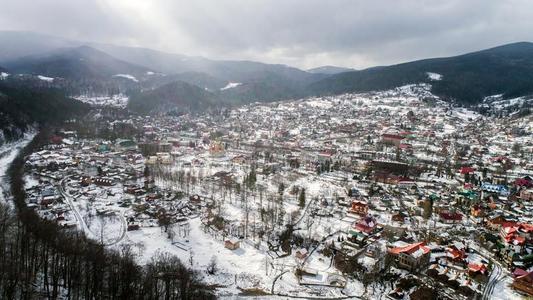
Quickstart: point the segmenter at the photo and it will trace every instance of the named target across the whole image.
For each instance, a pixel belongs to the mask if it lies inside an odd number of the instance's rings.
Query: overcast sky
[[[373,0],[158,0],[0,0],[0,30],[26,30],[56,35],[74,39],[132,46],[142,46],[170,52],[220,59],[246,59],[274,63],[281,63],[304,68],[326,65],[334,65],[358,68],[396,63],[423,58],[453,55],[516,41],[533,41],[533,0],[438,0],[430,1],[396,0],[377,1]]]

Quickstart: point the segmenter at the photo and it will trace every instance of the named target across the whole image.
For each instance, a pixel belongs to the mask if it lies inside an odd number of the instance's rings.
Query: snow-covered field
[[[36,76],[39,77],[37,78],[43,81],[49,82],[53,82],[54,80],[54,78],[48,77],[41,75]]]
[[[440,74],[432,72],[428,72],[426,73],[429,79],[436,81],[442,80],[443,76]]]
[[[416,178],[417,191],[409,191],[396,185],[373,182],[361,175],[369,160],[376,159],[387,161],[399,160],[435,166],[460,150],[460,143],[471,143],[463,135],[471,128],[483,123],[496,126],[485,117],[467,109],[456,107],[431,94],[429,84],[403,86],[389,91],[321,97],[271,103],[255,103],[232,109],[222,121],[215,121],[209,116],[189,116],[165,123],[160,120],[140,119],[139,124],[148,128],[160,130],[157,138],[172,146],[164,155],[168,160],[160,160],[160,153],[142,157],[139,152],[123,152],[111,142],[82,140],[83,147],[66,146],[58,151],[37,153],[36,157],[68,163],[76,156],[82,163],[68,170],[78,175],[62,179],[68,202],[60,204],[71,210],[63,217],[69,221],[73,221],[92,238],[115,249],[130,246],[138,262],[145,263],[159,253],[169,252],[202,274],[204,281],[219,287],[216,292],[223,297],[232,297],[244,291],[251,290],[295,297],[364,297],[374,299],[392,291],[392,285],[375,283],[366,286],[358,279],[342,274],[334,265],[332,255],[327,254],[328,244],[354,255],[359,263],[369,270],[379,263],[379,259],[364,255],[370,246],[386,248],[387,241],[381,234],[383,227],[390,226],[407,231],[405,238],[415,241],[421,239],[420,233],[431,227],[434,232],[443,235],[456,228],[474,229],[471,220],[459,225],[444,224],[436,213],[425,221],[421,216],[420,197],[427,197],[431,194],[443,195],[463,185],[454,174],[436,175],[431,166]],[[364,218],[348,211],[351,201],[359,197],[368,202],[371,222],[379,225],[379,235],[373,232],[363,244],[344,240],[353,237],[353,226]],[[154,175],[156,189],[146,188],[139,195],[126,191],[131,184],[143,189],[143,174],[126,183],[123,176],[129,168],[140,174],[146,165]],[[79,176],[95,176],[97,164],[118,178],[113,186],[81,185]],[[157,222],[161,212],[177,212],[183,205],[196,206],[175,218],[175,223],[166,229]],[[316,166],[330,157],[351,167],[321,173]],[[284,249],[278,238],[288,227],[301,241],[289,245],[291,252]],[[491,154],[507,151],[503,135],[488,137]],[[384,134],[403,135],[402,148],[378,143]],[[506,277],[506,285],[500,282],[496,297],[514,297]],[[110,98],[80,96],[80,101],[110,104]],[[239,249],[231,250],[224,246],[227,239],[240,241]],[[138,230],[126,231],[125,222],[133,219],[139,226]],[[393,222],[393,215],[410,212],[403,223]],[[189,132],[174,128],[181,122],[195,125]],[[299,167],[288,166],[287,160],[298,156]],[[214,130],[227,132],[219,139],[210,137]],[[219,269],[210,275],[207,270],[214,260]],[[304,248],[308,258],[297,258],[295,252]],[[122,157],[139,155],[140,160],[122,161]],[[104,144],[111,146],[111,152],[96,151]],[[193,204],[192,195],[201,195],[201,204]],[[391,273],[406,275],[407,271],[391,268]],[[157,191],[164,197],[158,200],[149,199]],[[305,189],[305,202],[300,204],[299,193]],[[370,195],[371,184],[381,190]],[[215,145],[231,144],[219,151]],[[359,196],[347,196],[354,188]],[[253,172],[254,183],[246,183]],[[375,158],[360,157],[370,152]],[[297,270],[305,270],[303,275],[297,276]],[[27,186],[36,185],[30,178]],[[481,155],[480,160],[490,159]]]
[[[9,187],[7,182],[6,173],[9,165],[18,154],[20,150],[28,144],[32,140],[35,135],[36,134],[32,132],[27,134],[20,140],[13,143],[9,143],[1,146],[0,149],[0,202],[6,202],[9,195]],[[13,203],[7,202],[10,206]]]
[[[116,74],[112,76],[115,77],[116,77],[128,79],[134,82],[138,82],[138,79],[132,75],[128,74]]]
[[[127,104],[129,99],[126,95],[122,94],[118,94],[110,96],[94,96],[84,95],[74,96],[73,98],[82,102],[87,103],[93,105],[104,106],[125,107]]]
[[[221,90],[225,90],[237,87],[243,84],[241,83],[234,82],[230,82],[225,86],[220,89]]]

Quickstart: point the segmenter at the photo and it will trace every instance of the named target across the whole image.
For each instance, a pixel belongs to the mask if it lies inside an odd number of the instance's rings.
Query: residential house
[[[302,260],[306,258],[308,254],[308,253],[307,249],[303,248],[296,250],[295,253],[295,257]]]
[[[232,250],[235,250],[240,248],[240,241],[236,239],[232,238],[230,239],[226,239],[224,244],[225,248]]]
[[[531,189],[524,189],[520,192],[520,196],[519,198],[524,201],[533,201],[533,188],[529,188]]]
[[[512,285],[515,289],[527,294],[531,296],[533,296],[533,272],[530,272],[524,275],[520,276],[519,276],[515,279]]]
[[[483,183],[481,189],[486,192],[495,193],[496,193],[502,196],[508,196],[511,194],[510,193],[507,187],[503,185],[491,184],[487,183]]]
[[[395,145],[393,146],[399,147],[401,142],[404,138],[403,136],[394,134],[393,134],[386,133],[382,135],[382,142],[386,144]]]
[[[487,225],[490,229],[495,230],[497,230],[505,221],[506,223],[506,218],[501,215],[500,215],[492,218],[487,221]]]
[[[368,211],[368,205],[366,202],[360,201],[353,201],[350,208],[349,212],[360,215],[365,216],[367,215]]]
[[[371,216],[367,216],[362,218],[353,225],[353,228],[358,232],[368,235],[375,233],[377,229],[377,223],[375,218]]]
[[[461,222],[463,218],[462,214],[461,214],[457,212],[443,211],[439,213],[440,221],[447,224],[452,224],[459,223]]]
[[[470,212],[472,216],[476,218],[480,217],[484,217],[485,215],[485,214],[484,210],[482,206],[478,204],[475,204],[471,206],[471,208]]]
[[[473,262],[468,264],[468,275],[472,277],[483,276],[487,276],[488,272],[487,266],[485,264],[481,263],[475,263]]]
[[[466,257],[466,248],[464,244],[460,242],[454,242],[453,244],[449,246],[446,250],[447,253],[447,257],[451,258],[454,261],[458,262],[464,260]]]
[[[415,271],[428,264],[430,257],[430,248],[426,246],[424,242],[419,242],[417,243],[410,244],[389,249],[388,253],[393,257],[399,267],[412,271]]]

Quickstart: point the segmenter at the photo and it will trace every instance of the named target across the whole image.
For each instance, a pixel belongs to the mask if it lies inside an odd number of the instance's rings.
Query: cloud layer
[[[157,0],[3,0],[0,11],[0,30],[22,30],[35,31],[74,39],[153,48],[178,53],[222,59],[245,59],[287,64],[307,68],[324,65],[334,65],[361,68],[429,57],[453,55],[516,41],[533,41],[533,3],[528,0],[471,0],[423,1],[405,0],[401,1],[331,0],[197,0],[191,1]]]

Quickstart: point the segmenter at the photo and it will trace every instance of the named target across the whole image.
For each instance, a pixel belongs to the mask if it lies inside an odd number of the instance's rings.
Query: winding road
[[[67,202],[74,214],[74,215],[82,230],[89,238],[96,239],[98,238],[98,235],[93,232],[86,223],[83,217],[79,212],[74,204],[72,200],[72,196],[69,195],[65,190],[65,181],[70,178],[67,176],[60,181],[59,187],[59,191],[62,196]],[[121,221],[121,232],[119,237],[114,240],[107,242],[102,245],[106,246],[110,246],[118,243],[125,237],[127,229],[127,225],[126,220],[122,212],[119,216],[119,218]]]
[[[22,139],[12,143],[2,145],[0,148],[0,201],[8,201],[11,196],[9,184],[7,178],[7,171],[9,166],[16,157],[20,150],[26,146],[33,138],[35,134],[31,134],[26,136]],[[5,202],[9,205],[13,203]]]
[[[498,265],[500,264],[494,264],[494,268],[489,279],[489,281],[485,287],[482,297],[483,300],[487,300],[490,299],[496,285],[505,275],[503,273],[502,268]]]

